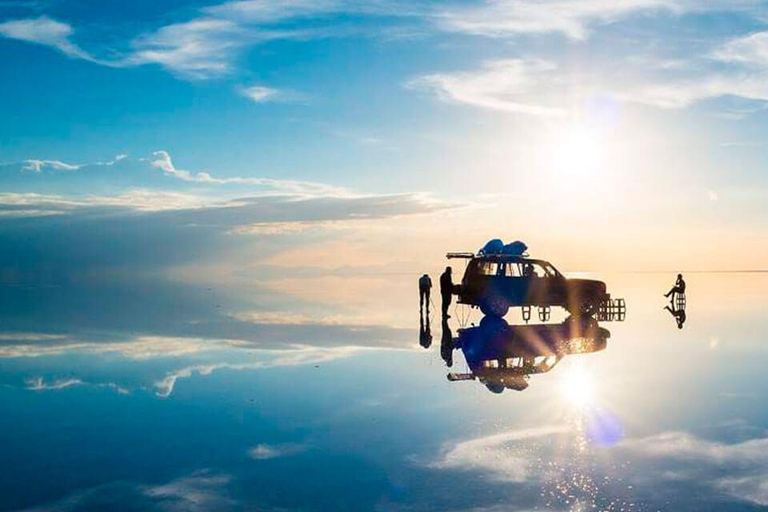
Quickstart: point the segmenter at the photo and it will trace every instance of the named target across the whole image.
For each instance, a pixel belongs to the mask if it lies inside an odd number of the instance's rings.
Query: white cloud
[[[248,451],[248,455],[253,459],[258,460],[266,460],[288,456],[303,452],[307,450],[306,445],[291,443],[285,443],[283,444],[270,445],[268,444],[260,444],[252,448]]]
[[[297,366],[326,362],[351,356],[363,349],[355,347],[317,348],[313,347],[297,347],[291,350],[271,351],[265,350],[260,352],[264,354],[272,354],[274,358],[250,363],[238,364],[224,363],[190,366],[171,372],[155,383],[156,395],[162,398],[167,398],[172,394],[176,385],[179,380],[189,378],[195,375],[210,375],[216,371],[224,369],[239,371],[246,370],[258,370],[278,367]]]
[[[659,472],[659,480],[664,480],[664,475],[669,475],[673,478],[708,483],[713,489],[726,493],[737,500],[750,502],[762,506],[768,505],[768,438],[763,437],[730,444],[698,438],[686,432],[666,432],[657,435],[641,439],[626,441],[618,447],[640,459],[652,460],[656,469],[662,468],[668,470]]]
[[[601,84],[602,93],[618,100],[666,109],[681,109],[709,99],[731,96],[750,101],[768,102],[768,63],[761,70],[754,65],[748,69],[743,66],[723,71],[709,71],[707,67],[698,66],[684,73],[674,70],[677,76],[639,79],[627,84],[622,77],[594,77],[563,72],[556,63],[538,60],[509,59],[486,61],[478,70],[449,73],[439,73],[422,76],[406,84],[412,88],[426,90],[445,101],[492,110],[552,118],[563,118],[576,113],[595,90],[592,84]],[[731,113],[732,117],[740,118],[757,110],[745,108]]]
[[[56,160],[46,160],[30,159],[23,162],[22,170],[40,173],[45,169],[50,169],[56,171],[70,171],[79,169],[82,166],[67,163]]]
[[[128,208],[140,211],[158,211],[200,208],[211,205],[211,201],[195,196],[186,194],[169,192],[158,192],[141,189],[135,189],[125,193],[108,196],[99,196],[93,195],[80,198],[71,198],[63,196],[28,193],[0,193],[0,215],[8,217],[23,217],[57,215],[73,212],[84,208],[101,207],[119,207]]]
[[[720,61],[738,63],[757,67],[761,69],[768,69],[768,31],[754,33],[748,36],[734,39],[720,46],[713,52],[712,57]]]
[[[70,25],[45,17],[40,18],[12,20],[0,23],[0,36],[55,48],[70,57],[93,60],[91,56],[70,41],[70,37],[75,33]]]
[[[126,65],[136,65],[156,63],[181,76],[194,79],[206,79],[219,77],[232,73],[235,61],[244,49],[277,40],[301,40],[331,36],[335,33],[327,27],[309,29],[284,25],[289,21],[301,18],[317,19],[333,13],[341,12],[348,3],[334,0],[292,0],[276,2],[267,0],[246,0],[228,2],[200,10],[198,17],[189,21],[171,24],[137,38],[133,41],[134,53],[125,59]]]
[[[80,341],[41,334],[34,338],[20,338],[24,343],[0,345],[0,358],[37,357],[54,356],[73,353],[106,355],[115,354],[129,359],[142,360],[163,357],[176,357],[219,348],[230,341],[212,339],[152,336],[141,336],[129,341],[119,342],[102,341],[96,342]],[[15,335],[8,333],[9,339],[17,339]],[[27,333],[28,337],[33,334]]]
[[[240,88],[239,90],[240,94],[256,103],[277,102],[294,102],[302,99],[302,96],[292,91],[278,89],[257,85]]]
[[[278,180],[266,178],[251,178],[241,177],[221,178],[215,177],[206,172],[193,172],[176,168],[169,153],[165,151],[155,151],[151,162],[152,166],[163,171],[167,175],[186,181],[200,183],[220,185],[233,184],[265,187],[280,191],[299,194],[346,195],[350,193],[341,188],[319,183],[290,180]]]
[[[498,434],[462,441],[449,446],[438,460],[432,463],[430,467],[441,469],[476,470],[489,474],[493,478],[500,481],[521,482],[541,479],[540,465],[532,454],[530,450],[516,450],[515,447],[536,442],[569,432],[569,428],[564,426],[545,426],[522,430],[514,430]]]
[[[676,80],[661,81],[635,87],[629,87],[622,91],[617,91],[616,96],[624,100],[667,109],[676,109],[683,108],[704,100],[726,96],[736,96],[750,100],[763,101],[768,101],[768,71],[757,73],[736,72],[728,74],[723,73],[713,74],[704,73],[700,76]]]
[[[173,512],[192,512],[241,510],[243,505],[230,497],[227,487],[232,480],[230,475],[204,470],[198,470],[189,475],[165,483],[153,485],[139,484],[129,481],[115,481],[80,490],[57,501],[25,509],[26,512],[70,512],[83,510],[104,509],[106,503],[115,509],[116,496],[119,496],[119,508],[134,510]]]
[[[488,109],[538,116],[559,118],[567,115],[567,110],[559,105],[542,103],[546,100],[547,92],[562,83],[557,74],[557,67],[554,63],[538,60],[510,59],[487,61],[479,70],[468,72],[428,74],[410,82],[409,87],[433,92],[442,100]]]
[[[157,501],[162,504],[162,509],[169,511],[187,511],[191,512],[228,509],[237,504],[222,491],[232,479],[230,475],[216,474],[205,471],[198,471],[189,476],[172,481],[166,484],[155,486],[144,486],[140,488],[144,495]]]
[[[574,39],[587,39],[590,24],[608,23],[638,12],[663,9],[667,10],[677,8],[679,4],[673,0],[626,0],[618,2],[609,0],[486,0],[480,5],[449,7],[437,13],[436,18],[439,26],[445,30],[483,36],[498,37],[517,34],[558,32]]]
[[[83,381],[77,378],[56,380],[52,382],[47,382],[41,377],[35,377],[37,378],[32,378],[26,381],[26,385],[27,389],[35,391],[60,390],[75,386],[82,385]]]
[[[681,488],[696,489],[720,497],[724,493],[733,499],[763,506],[768,505],[768,437],[758,437],[739,442],[729,443],[699,438],[689,433],[672,431],[641,438],[627,439],[605,450],[614,463],[605,467],[593,466],[589,473],[593,481],[616,479],[637,489],[654,489],[653,494],[667,496]],[[543,426],[526,430],[518,430],[457,442],[449,445],[430,467],[440,469],[480,472],[496,480],[514,483],[548,481],[552,479],[564,481],[583,478],[578,468],[569,466],[567,459],[572,456],[566,447],[572,444],[583,456],[590,457],[581,431],[574,426]],[[621,471],[617,472],[615,464],[620,464]]]
[[[286,0],[278,2],[270,0],[238,0],[207,8],[206,12],[228,18],[233,18],[251,23],[268,24],[273,24],[293,19],[320,16],[341,10],[347,2],[340,0]]]
[[[230,72],[233,57],[232,52],[243,46],[245,34],[243,28],[233,21],[213,18],[201,18],[184,23],[173,24],[163,27],[156,32],[139,37],[134,42],[135,53],[126,59],[126,64],[137,65],[155,63],[182,75],[192,78],[203,79],[224,75]]]
[[[275,89],[261,86],[251,86],[243,89],[242,94],[257,103],[272,101],[279,96],[279,92]]]
[[[170,154],[166,150],[154,151],[149,158],[131,159],[126,155],[118,155],[113,160],[81,164],[72,164],[56,160],[30,159],[19,162],[0,163],[0,178],[22,180],[17,174],[60,174],[64,171],[81,171],[83,175],[100,169],[122,165],[126,173],[132,173],[137,181],[147,177],[146,184],[140,182],[137,187],[118,196],[91,196],[87,200],[67,201],[72,205],[85,204],[118,205],[141,204],[143,209],[168,209],[174,207],[184,207],[201,206],[202,198],[175,192],[149,190],[141,187],[153,185],[152,173],[141,174],[144,170],[153,171],[159,169],[164,175],[187,182],[213,186],[236,185],[255,187],[264,191],[298,195],[351,196],[351,192],[344,188],[322,183],[297,180],[286,180],[258,177],[249,177],[235,176],[224,178],[218,177],[206,172],[194,172],[177,168]],[[266,94],[262,101],[291,101],[300,98],[292,93],[280,91]],[[78,173],[73,172],[69,177],[76,180]],[[7,199],[12,198],[11,194],[0,194]],[[48,196],[52,202],[55,196]],[[30,201],[34,198],[27,194]]]

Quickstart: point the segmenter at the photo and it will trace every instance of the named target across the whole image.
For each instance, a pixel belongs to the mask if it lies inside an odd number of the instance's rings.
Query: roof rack
[[[475,254],[471,252],[450,252],[446,254],[446,258],[449,259],[471,259],[475,257]]]

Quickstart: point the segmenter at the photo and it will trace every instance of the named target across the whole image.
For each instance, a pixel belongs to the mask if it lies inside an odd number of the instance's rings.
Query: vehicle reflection
[[[606,348],[610,332],[599,326],[597,320],[587,317],[570,317],[558,324],[510,325],[502,318],[487,316],[482,319],[478,327],[459,329],[457,337],[450,339],[450,348],[460,349],[463,353],[470,371],[466,373],[448,373],[449,381],[478,380],[494,393],[500,393],[507,389],[521,391],[527,388],[530,376],[550,372],[565,356],[596,352]],[[444,321],[441,354],[450,368],[449,361],[446,334],[450,337],[450,330]]]

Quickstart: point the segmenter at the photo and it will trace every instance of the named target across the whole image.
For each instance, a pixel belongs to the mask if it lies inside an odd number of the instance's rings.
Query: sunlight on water
[[[592,377],[588,370],[577,359],[573,364],[566,368],[562,375],[560,388],[561,396],[568,405],[575,408],[582,408],[593,403],[595,399],[595,390]]]

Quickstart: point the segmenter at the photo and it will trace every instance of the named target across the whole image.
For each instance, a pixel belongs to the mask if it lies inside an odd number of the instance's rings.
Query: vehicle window
[[[550,264],[545,264],[543,265],[549,276],[556,276],[558,273],[556,269]]]
[[[507,262],[505,266],[505,271],[504,275],[507,277],[521,277],[521,267],[519,263]]]
[[[478,273],[482,275],[494,276],[498,273],[499,266],[498,262],[489,262],[481,262],[478,266]]]
[[[551,276],[546,268],[542,265],[538,263],[527,263],[526,265],[530,267],[530,276],[540,277],[542,278]]]

